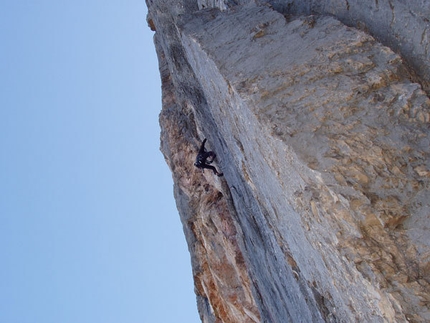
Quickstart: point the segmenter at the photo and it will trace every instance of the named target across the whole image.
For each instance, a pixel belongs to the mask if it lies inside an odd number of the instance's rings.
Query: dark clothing
[[[212,151],[206,152],[205,148],[204,148],[206,141],[206,139],[204,139],[197,155],[196,160],[194,164],[197,168],[206,169],[211,169],[214,173],[215,175],[222,176],[223,174],[218,172],[214,166],[210,166],[209,164],[211,164],[217,155]],[[209,161],[206,159],[211,158]]]
[[[206,151],[204,145],[205,147],[205,144],[207,140],[206,137],[203,141],[199,150],[199,154],[201,154],[205,152]]]
[[[211,164],[216,156],[212,151],[208,152],[199,153],[196,158],[195,166],[199,167],[203,167],[203,165],[207,164]],[[210,157],[212,157],[210,161],[209,161],[206,159]]]
[[[202,164],[199,166],[196,165],[196,167],[203,169],[211,169],[214,173],[215,175],[222,176],[223,174],[218,173],[215,167],[210,165],[204,164]]]

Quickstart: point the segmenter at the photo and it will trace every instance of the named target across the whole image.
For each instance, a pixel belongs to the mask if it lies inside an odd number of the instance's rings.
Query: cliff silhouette
[[[429,1],[349,1],[147,0],[149,27],[155,31],[154,41],[158,56],[162,82],[161,149],[172,172],[175,198],[190,251],[198,308],[202,322],[430,322],[430,104]],[[217,154],[214,164],[225,176],[217,178],[210,170],[202,171],[192,165],[203,138],[208,138],[206,146]]]

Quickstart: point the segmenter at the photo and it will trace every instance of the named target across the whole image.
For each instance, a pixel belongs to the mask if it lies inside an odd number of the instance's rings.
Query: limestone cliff
[[[345,1],[154,0],[147,0],[149,26],[154,30],[163,88],[163,108],[160,115],[162,151],[173,174],[175,197],[190,251],[199,313],[204,322],[430,322],[430,101],[426,93],[430,83],[429,28],[429,1]],[[208,148],[217,152],[216,167],[224,172],[224,177],[215,177],[212,172],[197,170],[192,163],[203,138],[208,138]]]

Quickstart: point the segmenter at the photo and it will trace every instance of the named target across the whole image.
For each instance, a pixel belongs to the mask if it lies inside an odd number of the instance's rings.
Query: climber
[[[201,146],[196,158],[196,160],[194,164],[197,168],[205,169],[211,169],[214,173],[215,175],[219,176],[223,176],[223,173],[219,173],[214,166],[208,165],[213,162],[216,157],[216,154],[212,151],[207,152],[204,147],[207,139],[204,139]],[[210,161],[206,159],[211,158]]]

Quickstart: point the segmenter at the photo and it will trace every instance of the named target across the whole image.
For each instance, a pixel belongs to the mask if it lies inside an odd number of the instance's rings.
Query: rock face
[[[425,92],[430,80],[428,21],[425,28],[425,10],[429,11],[429,1],[388,1],[389,9],[370,1],[293,1],[254,2],[229,0],[192,1],[188,0],[148,0],[148,23],[155,32],[155,44],[159,58],[163,92],[163,108],[160,115],[161,133],[161,149],[173,174],[175,197],[190,251],[199,313],[204,322],[429,322],[430,316],[430,101]],[[199,145],[204,138],[208,138],[208,148],[217,153],[216,166],[224,173],[224,177],[215,177],[212,172],[197,170],[193,164]],[[408,34],[423,26],[421,36],[404,42]],[[360,19],[366,24],[365,31],[351,27]],[[348,13],[343,12],[337,2],[347,5]],[[392,48],[381,45],[374,36]],[[399,12],[406,6],[410,11]]]

